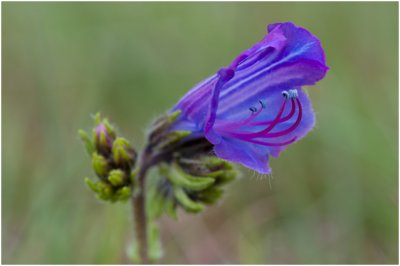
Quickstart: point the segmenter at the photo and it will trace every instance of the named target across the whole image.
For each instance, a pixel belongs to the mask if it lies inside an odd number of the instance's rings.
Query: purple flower
[[[222,68],[215,74],[197,85],[182,98],[171,111],[181,110],[182,114],[174,124],[171,130],[189,130],[193,132],[192,137],[205,137],[214,147],[214,152],[218,157],[241,164],[260,173],[271,173],[268,163],[269,154],[275,157],[289,145],[304,137],[312,128],[315,122],[315,116],[309,99],[302,89],[303,85],[312,85],[323,78],[328,69],[325,63],[324,51],[318,39],[305,29],[296,26],[291,22],[272,24],[268,26],[268,34],[259,42],[249,49],[241,53],[229,66]]]

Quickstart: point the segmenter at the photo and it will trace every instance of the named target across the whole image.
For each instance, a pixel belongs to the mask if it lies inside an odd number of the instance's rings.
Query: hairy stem
[[[139,192],[136,196],[132,198],[132,202],[134,217],[135,229],[135,233],[137,240],[140,262],[140,263],[144,264],[148,264],[150,263],[148,255],[148,244],[147,223],[146,202],[145,179],[148,170],[152,165],[151,161],[151,157],[149,149],[145,149],[141,157],[140,164],[140,168],[136,179],[138,184],[136,184],[139,188]]]

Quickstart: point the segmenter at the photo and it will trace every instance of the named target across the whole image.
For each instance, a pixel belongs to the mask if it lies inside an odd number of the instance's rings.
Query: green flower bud
[[[116,170],[111,170],[108,177],[108,181],[115,187],[120,186],[124,184],[127,178],[126,179],[126,175],[122,170],[118,169],[114,169]]]
[[[92,155],[92,166],[96,174],[101,178],[106,178],[109,170],[109,166],[107,160],[101,155],[95,152]]]
[[[130,197],[132,193],[132,191],[130,187],[129,186],[125,186],[116,191],[115,196],[116,200],[121,201],[123,202],[128,200]]]
[[[118,137],[114,142],[112,148],[112,153],[114,161],[117,165],[124,167],[124,166],[131,167],[135,164],[137,155],[135,150],[134,150],[126,139]]]
[[[113,191],[112,187],[108,184],[104,182],[98,182],[97,185],[98,195],[97,193],[97,198],[103,200],[107,201],[112,199],[113,193]]]

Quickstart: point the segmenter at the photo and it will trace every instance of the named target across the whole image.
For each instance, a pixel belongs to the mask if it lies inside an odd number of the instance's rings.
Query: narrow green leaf
[[[186,173],[185,173],[179,165],[174,163],[171,166],[167,176],[170,181],[177,186],[180,186],[186,189],[188,189],[194,191],[199,191],[205,189],[209,187],[214,183],[215,179],[211,177],[203,177],[193,176]]]
[[[186,211],[195,213],[200,212],[204,209],[204,205],[200,203],[196,202],[189,198],[185,191],[180,187],[175,187],[174,190],[174,194],[176,199],[179,203]]]
[[[228,183],[232,181],[238,176],[238,172],[235,170],[228,170],[226,171],[216,179],[216,183],[219,185],[222,185]]]
[[[233,165],[230,163],[224,160],[214,156],[206,156],[202,158],[202,159],[207,167],[210,168],[221,168],[227,170],[229,170],[233,169]]]
[[[160,238],[160,232],[158,227],[156,223],[151,221],[148,224],[148,238],[149,248],[148,252],[149,258],[152,262],[156,262],[157,261],[163,256],[163,252],[161,243]]]
[[[200,192],[199,192],[197,196],[199,200],[207,204],[213,204],[218,201],[221,197],[223,193],[223,191],[221,188],[213,187]]]
[[[150,194],[149,192],[148,203],[148,214],[150,218],[151,219],[155,219],[159,217],[161,217],[160,216],[164,210],[165,200],[166,200],[161,193],[158,193],[157,189],[153,188],[153,189]]]
[[[133,242],[132,240],[128,246],[127,246],[126,250],[126,254],[130,261],[133,263],[139,264],[140,263],[140,259],[139,254],[137,242],[134,239]]]
[[[220,176],[225,175],[223,174],[227,171],[223,170],[219,170],[214,172],[208,173],[207,172],[207,176],[210,177],[216,178]]]

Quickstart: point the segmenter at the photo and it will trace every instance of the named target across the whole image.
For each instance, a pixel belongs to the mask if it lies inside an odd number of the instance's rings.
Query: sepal
[[[183,170],[177,163],[173,163],[169,168],[166,164],[160,166],[160,170],[161,174],[166,176],[171,183],[177,186],[193,191],[200,191],[205,189],[209,187],[214,183],[215,179],[211,177],[207,177],[193,176],[186,173]]]
[[[190,131],[172,131],[164,136],[162,140],[155,145],[154,149],[157,150],[161,150],[159,151],[165,150],[172,147],[177,144],[183,139],[189,136],[192,132]]]
[[[182,141],[184,139],[192,134],[192,132],[188,130],[171,130],[171,127],[181,115],[181,110],[177,110],[177,111],[167,114],[155,121],[152,125],[149,131],[148,138],[149,147],[156,153],[162,153],[166,151],[170,152],[177,148]]]
[[[174,112],[163,116],[155,121],[152,125],[150,129],[149,138],[149,144],[152,145],[156,143],[164,136],[166,132],[170,127],[177,119],[180,115],[182,110],[178,110]]]
[[[163,255],[163,251],[160,239],[160,231],[158,226],[155,222],[151,221],[148,224],[148,238],[149,248],[148,253],[150,261],[153,263],[157,262]]]
[[[98,152],[106,156],[109,156],[112,147],[113,141],[114,141],[116,137],[116,133],[114,127],[109,123],[108,119],[104,118],[101,118],[100,112],[95,115],[96,126],[93,131],[93,142],[95,147]]]
[[[85,146],[85,148],[90,157],[91,156],[95,150],[94,146],[93,145],[87,132],[83,130],[79,130],[78,133],[81,140]]]
[[[84,180],[87,185],[93,192],[97,193],[99,192],[97,186],[96,182],[92,181],[90,178],[86,177],[85,176]]]

